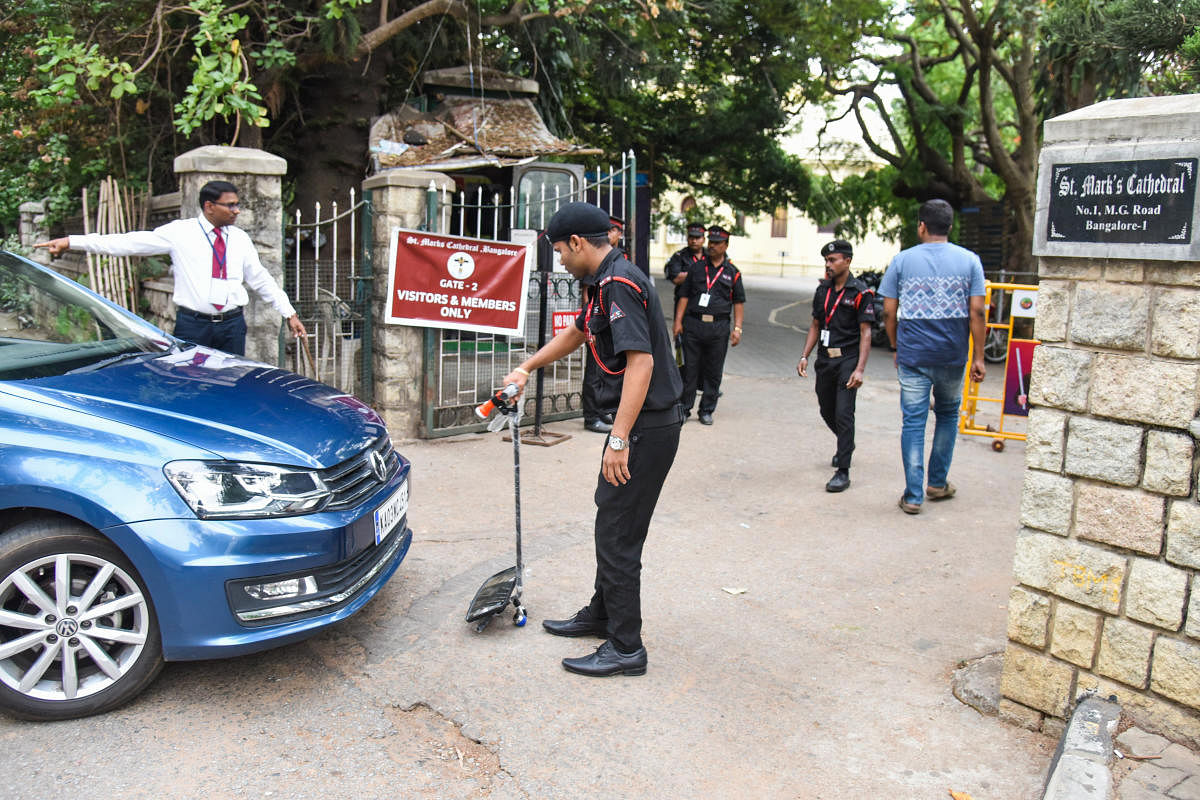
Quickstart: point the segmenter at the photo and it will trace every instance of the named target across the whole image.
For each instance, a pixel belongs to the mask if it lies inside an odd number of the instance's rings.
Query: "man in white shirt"
[[[56,256],[70,249],[112,256],[141,256],[169,254],[175,283],[173,298],[176,305],[175,335],[181,339],[239,355],[245,354],[246,324],[242,309],[248,301],[247,285],[279,311],[296,337],[306,336],[307,331],[283,290],[263,265],[248,234],[234,225],[240,210],[236,187],[227,181],[210,181],[201,188],[199,195],[201,213],[199,217],[172,221],[153,230],[115,234],[72,235],[37,244]]]

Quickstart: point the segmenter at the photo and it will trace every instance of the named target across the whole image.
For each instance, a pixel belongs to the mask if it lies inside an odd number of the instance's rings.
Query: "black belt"
[[[243,314],[243,307],[237,307],[227,311],[223,311],[216,314],[208,314],[192,310],[185,307],[177,307],[177,314],[181,312],[201,320],[217,323],[232,319],[239,317]]]
[[[642,409],[633,426],[633,431],[656,428],[683,422],[684,416],[682,406],[677,404],[667,409],[655,410]]]
[[[707,314],[696,312],[688,312],[688,316],[698,319],[702,322],[708,323],[713,322],[725,321],[730,319],[730,314],[721,315]]]

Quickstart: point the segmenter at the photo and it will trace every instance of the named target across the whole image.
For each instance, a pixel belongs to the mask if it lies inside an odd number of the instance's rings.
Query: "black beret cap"
[[[708,228],[708,237],[710,241],[719,242],[727,241],[730,237],[730,232],[718,225],[713,225]]]
[[[623,230],[624,228],[624,221],[621,217],[610,215],[609,220],[609,229],[616,228]]]
[[[705,225],[702,223],[690,223],[687,227],[686,232],[689,237],[701,237],[705,235],[706,229]]]
[[[563,241],[574,235],[584,236],[606,235],[611,226],[609,214],[595,205],[582,202],[574,202],[562,206],[551,218],[546,230],[546,235],[551,243]]]
[[[840,253],[849,257],[853,257],[853,249],[851,244],[845,240],[838,239],[830,242],[822,247],[820,253],[822,257],[835,253]]]

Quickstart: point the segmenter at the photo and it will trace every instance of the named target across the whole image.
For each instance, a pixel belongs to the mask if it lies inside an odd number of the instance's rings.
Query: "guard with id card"
[[[729,345],[736,346],[741,342],[745,294],[740,272],[727,257],[729,232],[718,224],[708,228],[708,247],[704,258],[690,267],[677,295],[673,331],[675,336],[681,335],[684,353],[682,405],[688,418],[696,399],[697,388],[701,391],[698,419],[703,425],[711,425],[719,396],[725,358]]]
[[[797,371],[799,377],[807,377],[810,354],[818,347],[815,387],[822,418],[837,438],[837,450],[832,462],[835,472],[824,488],[830,492],[842,492],[850,486],[849,471],[854,447],[856,393],[864,378],[864,372],[870,353],[872,324],[875,318],[873,292],[849,272],[854,249],[848,241],[838,239],[828,243],[821,250],[825,265],[825,279],[820,282],[813,298],[812,320]]]

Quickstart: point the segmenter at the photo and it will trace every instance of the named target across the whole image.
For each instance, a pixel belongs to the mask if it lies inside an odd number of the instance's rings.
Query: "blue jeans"
[[[934,401],[935,427],[929,461],[928,486],[946,487],[957,434],[958,413],[960,405],[965,365],[909,367],[898,365],[898,377],[901,391],[902,429],[901,437],[902,457],[906,480],[905,502],[921,504],[924,498],[925,477],[924,454],[925,435],[931,392]]]

